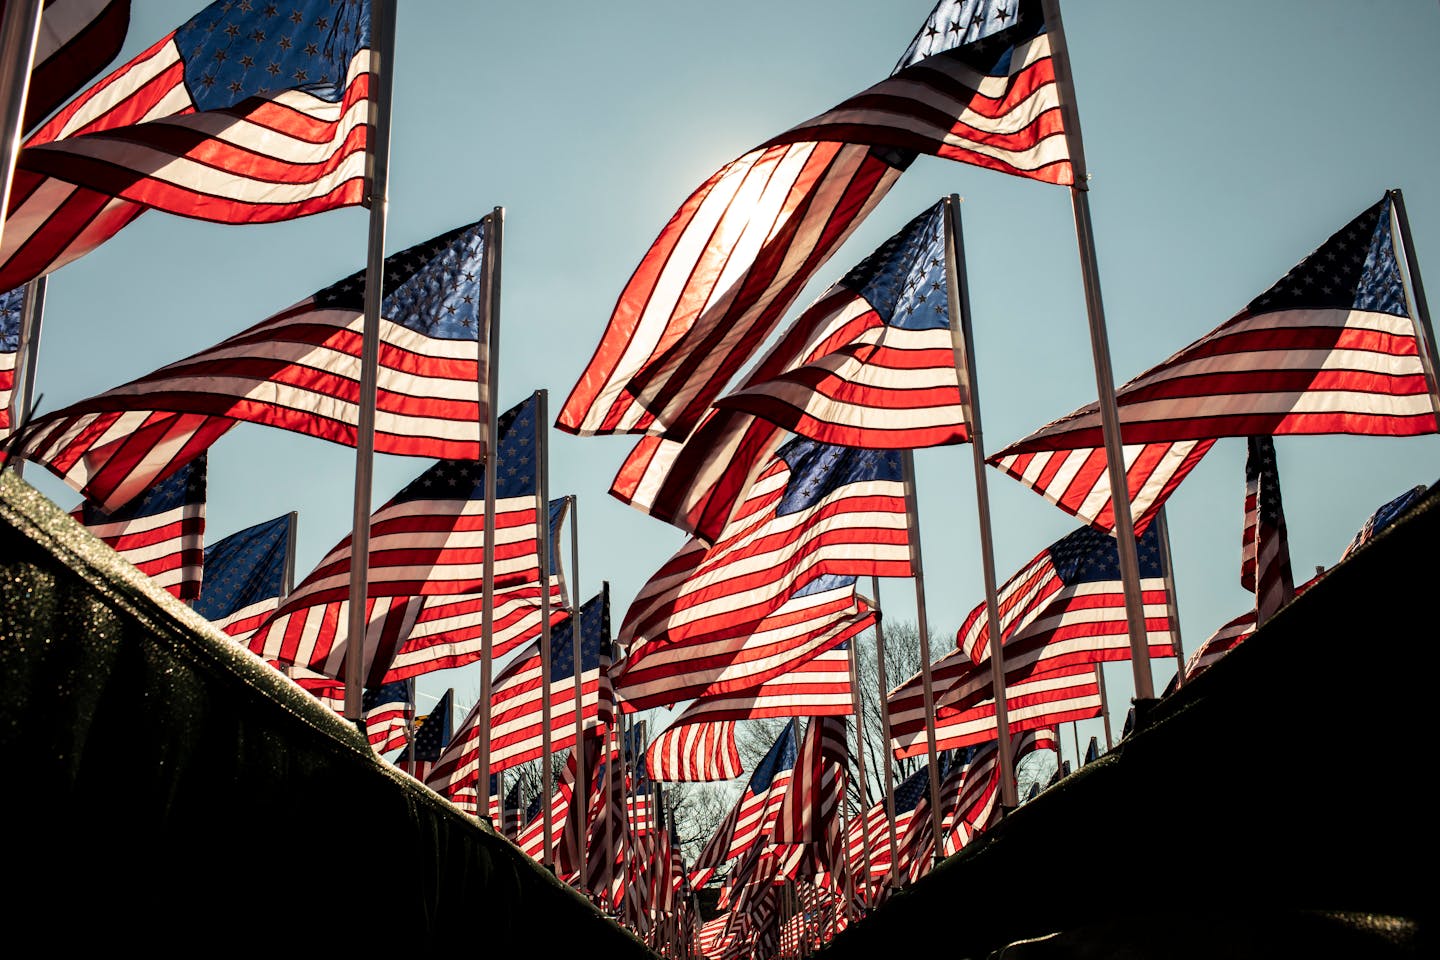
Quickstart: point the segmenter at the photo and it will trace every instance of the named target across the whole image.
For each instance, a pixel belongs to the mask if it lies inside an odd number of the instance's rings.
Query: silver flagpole
[[[552,704],[552,663],[549,576],[551,547],[548,496],[548,456],[545,427],[548,423],[548,390],[536,390],[535,442],[537,479],[535,496],[537,513],[537,550],[539,563],[541,620],[540,656],[541,663],[542,775],[542,828],[546,837],[542,865],[553,869],[551,793],[553,789],[553,774],[550,759],[553,743],[551,727],[553,717]],[[580,674],[578,661],[575,666],[576,677]]]
[[[934,702],[920,537],[913,451],[906,449],[901,451],[905,478],[907,509],[907,520],[912,568],[915,584],[923,695],[929,768],[929,789],[933,837],[933,861],[938,862],[940,858],[941,814],[939,799],[939,773],[936,740]]]
[[[994,557],[994,549],[976,366],[972,349],[973,337],[960,210],[960,198],[952,193],[946,204],[946,267],[951,336],[957,370],[961,380],[962,407],[967,412],[975,480],[982,564],[990,638],[991,682],[995,707],[1002,813],[1018,806],[1008,708]]]
[[[567,497],[570,524],[571,570],[569,581],[570,594],[569,603],[572,619],[572,658],[575,664],[574,675],[574,717],[576,772],[576,779],[571,801],[588,805],[588,783],[583,742],[583,689],[581,675],[583,648],[583,621],[581,612],[578,549],[578,503],[575,494]],[[588,889],[588,865],[584,850],[584,815],[573,818],[576,825],[575,848],[577,854],[579,877],[578,885],[581,890]]]
[[[1433,407],[1440,421],[1440,384],[1437,380],[1435,366],[1436,348],[1435,337],[1417,261],[1414,254],[1414,246],[1402,193],[1398,188],[1387,191],[1392,200],[1392,214],[1399,228],[1409,282],[1409,291],[1414,302],[1413,323],[1417,330],[1417,338],[1422,345],[1421,358],[1430,392]]]
[[[11,424],[18,424],[31,410],[38,367],[38,357],[41,338],[45,297],[47,289],[47,276],[42,276],[28,282],[25,286],[20,322],[17,356],[22,365],[19,391],[12,396],[12,409]],[[13,467],[17,476],[23,476],[24,460],[17,449]]]
[[[874,595],[876,652],[880,710],[882,725],[884,772],[884,792],[891,859],[888,882],[892,888],[898,886],[898,839],[896,826],[891,725],[888,707],[888,688],[883,622],[883,609],[880,596],[880,586],[878,577],[872,576],[872,591]]]
[[[370,208],[357,435],[347,642],[345,665],[345,717],[358,725],[362,719],[363,666],[368,588],[369,543],[381,308],[384,291],[384,255],[388,192],[388,169],[390,141],[390,106],[393,72],[395,6],[392,0],[374,0],[371,5],[372,62],[370,79],[376,90],[369,104],[369,122],[375,138],[367,157]]]
[[[861,826],[862,852],[864,875],[865,897],[867,904],[873,899],[871,885],[871,853],[868,832],[868,788],[865,763],[865,733],[863,703],[858,682],[857,655],[858,638],[849,643],[849,667],[856,722],[856,753],[858,780],[859,813]],[[846,863],[848,867],[849,859],[849,836],[845,836]],[[877,630],[879,625],[877,616],[876,624]]]
[[[1113,748],[1113,739],[1108,698],[1102,663],[1096,662],[1094,667],[1097,684],[1101,700],[1101,706],[1103,723],[1107,752]]]
[[[288,515],[288,532],[282,584],[282,591],[278,601],[282,602],[292,592],[294,584],[295,563],[298,535],[298,513],[292,510]]]
[[[1098,397],[1111,491],[1118,551],[1130,637],[1135,694],[1137,700],[1152,700],[1154,691],[1134,529],[1131,514],[1121,432],[1088,199],[1088,187],[1078,113],[1058,0],[1042,0],[1070,153],[1075,182],[1071,192],[1097,386]]]
[[[12,179],[22,141],[25,108],[41,18],[42,0],[13,0],[5,6],[0,29],[0,87],[5,92],[0,99],[0,133],[4,138],[3,168],[0,172],[0,218],[9,209]],[[0,239],[3,239],[3,218],[0,219]]]
[[[496,402],[499,368],[501,265],[504,211],[497,205],[490,214],[483,257],[482,296],[485,312],[482,382],[480,386],[481,414],[485,417],[484,436],[485,477],[484,554],[482,565],[482,633],[480,702],[477,723],[479,738],[477,763],[480,777],[488,782],[490,762],[493,628],[494,620],[494,571],[495,505],[498,483],[497,447],[498,441],[498,419]]]
[[[1177,667],[1175,685],[1177,690],[1184,684],[1185,661],[1178,607],[1178,595],[1175,584],[1173,562],[1166,509],[1162,506],[1158,512],[1154,521],[1157,525],[1164,567],[1164,578],[1167,601],[1167,617],[1169,624],[1173,650]]]

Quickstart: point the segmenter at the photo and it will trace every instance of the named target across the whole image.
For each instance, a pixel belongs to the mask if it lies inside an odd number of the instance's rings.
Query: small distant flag
[[[294,535],[293,513],[240,531],[206,547],[204,553],[204,577],[201,592],[192,605],[193,609],[242,644],[276,609],[286,588],[287,563]]]
[[[1246,472],[1245,518],[1242,535],[1241,585],[1256,595],[1257,624],[1263,624],[1294,597],[1295,591],[1273,439],[1269,437],[1255,436],[1249,438]]]
[[[1403,516],[1423,498],[1429,489],[1423,483],[1409,490],[1378,508],[1365,522],[1342,554],[1341,561],[1347,559],[1358,549]]]
[[[453,737],[453,689],[448,689],[429,713],[416,718],[413,746],[396,758],[395,765],[423,783]]]

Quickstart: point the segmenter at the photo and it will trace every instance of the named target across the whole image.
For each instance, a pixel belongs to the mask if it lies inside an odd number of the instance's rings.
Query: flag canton
[[[505,808],[509,810],[518,810],[522,807],[521,792],[521,781],[517,779],[510,789],[505,793],[504,804]],[[495,784],[497,777],[496,773],[491,775],[492,785],[491,792],[494,793],[496,789]]]
[[[414,740],[414,756],[416,761],[436,762],[452,737],[452,714],[453,690],[448,690],[430,713],[417,718]]]
[[[895,790],[895,810],[897,814],[911,811],[915,809],[923,795],[928,791],[929,783],[929,768],[928,764],[900,784]]]
[[[498,419],[497,470],[497,497],[502,498],[534,496],[537,486],[537,457],[536,450],[540,426],[536,420],[537,398],[533,394],[524,401],[505,413]]]
[[[967,62],[991,76],[1003,75],[1008,71],[1011,52],[1016,45],[1044,32],[1044,19],[1038,0],[940,0],[893,70],[893,74],[933,56],[953,51]]]
[[[411,687],[412,681],[407,679],[387,683],[377,688],[366,688],[362,694],[362,708],[368,712],[386,704],[397,703],[408,705],[411,699]]]
[[[457,340],[478,340],[481,322],[480,283],[487,220],[483,220],[457,228],[386,258],[384,265],[385,294],[380,312],[387,319],[430,337]],[[367,270],[361,270],[315,293],[313,300],[321,307],[363,311]]]
[[[1395,252],[1391,227],[1391,201],[1387,196],[1343,227],[1266,291],[1247,305],[1251,313],[1304,309],[1331,309],[1360,310],[1399,316],[1409,316],[1401,274]]]
[[[201,594],[193,603],[194,610],[208,620],[217,620],[261,600],[277,597],[282,591],[290,533],[290,519],[288,515],[243,530],[207,547],[204,552],[204,581]]]
[[[581,643],[582,673],[600,670],[602,653],[608,654],[609,640],[608,594],[602,593],[585,604],[579,614],[582,623]],[[575,618],[571,617],[553,631],[551,639],[551,678],[553,682],[574,676],[573,633]]]
[[[88,501],[83,506],[83,524],[90,525],[119,521],[125,521],[154,516],[192,504],[204,505],[206,497],[206,455],[202,454],[186,466],[114,511],[107,513]]]
[[[1347,557],[1360,546],[1377,535],[1413,507],[1427,492],[1427,486],[1419,485],[1383,505],[1370,516],[1346,549],[1341,559]]]
[[[21,286],[0,295],[0,353],[15,353],[18,349],[18,345],[25,288]]]
[[[803,587],[792,594],[793,597],[801,597],[812,596],[831,591],[847,588],[853,588],[857,578],[853,575],[824,574],[810,581]]]
[[[841,487],[849,484],[874,480],[900,481],[903,475],[898,451],[853,448],[822,443],[803,437],[796,437],[780,448],[776,456],[787,464],[791,473],[777,508],[777,515],[784,516],[811,508]]]
[[[299,88],[331,102],[340,101],[349,65],[355,54],[369,45],[369,0],[290,0],[272,3],[265,0],[217,0],[175,31],[173,40],[184,63],[186,88],[199,110],[227,109],[248,98]]]
[[[1087,526],[1077,530],[1058,541],[1049,548],[1050,558],[1061,581],[1067,585],[1119,580],[1120,574],[1117,541],[1110,534]],[[1164,568],[1156,524],[1151,524],[1136,541],[1141,578],[1156,578],[1164,576]]]
[[[1246,466],[1247,489],[1255,491],[1257,515],[1263,523],[1275,526],[1284,522],[1274,443],[1272,438],[1267,436],[1253,436],[1249,439]]]
[[[945,249],[944,202],[939,202],[919,215],[854,268],[841,282],[864,298],[887,324],[911,330],[949,328]]]
[[[757,796],[769,789],[774,778],[780,771],[793,769],[796,759],[796,744],[795,721],[791,720],[784,728],[784,732],[780,735],[762,760],[756,767],[749,782],[748,791],[752,796]]]

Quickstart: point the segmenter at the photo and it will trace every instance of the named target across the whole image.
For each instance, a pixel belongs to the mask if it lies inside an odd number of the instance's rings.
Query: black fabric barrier
[[[1108,754],[1056,784],[840,936],[818,955],[826,960],[883,956],[902,947],[921,956],[1026,960],[1091,957],[1123,958],[1380,957],[1434,956],[1436,813],[1428,769],[1435,756],[1437,548],[1440,544],[1440,496],[1434,486],[1414,511],[1373,540],[1194,681],[1143,708],[1137,729]]]
[[[0,477],[0,755],[6,761],[0,820],[7,832],[0,914],[7,917],[11,944],[28,928],[50,948],[145,945],[148,954],[206,955],[258,948],[287,955],[320,950],[415,951],[437,946],[469,948],[476,955],[650,957],[638,941],[496,834],[376,757],[354,729],[163,592],[9,471]]]

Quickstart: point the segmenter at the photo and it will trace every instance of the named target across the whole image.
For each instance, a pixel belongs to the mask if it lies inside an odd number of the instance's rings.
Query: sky
[[[553,419],[604,330],[616,297],[652,241],[687,194],[728,161],[886,76],[932,8],[930,0],[784,2],[403,3],[398,20],[388,253],[505,207],[500,409],[546,388]],[[1090,181],[1101,284],[1116,382],[1126,381],[1229,318],[1389,187],[1404,190],[1421,270],[1440,278],[1440,188],[1437,184],[1440,6],[1430,0],[1212,0],[1091,0],[1063,5]],[[356,207],[272,226],[218,226],[152,212],[50,280],[37,386],[48,412],[220,341],[364,265],[368,213]],[[986,451],[992,452],[1097,395],[1068,189],[922,156],[805,289],[787,320],[918,212],[950,192],[961,196]],[[295,509],[299,513],[298,580],[350,529],[354,451],[287,432],[242,424],[210,451],[207,541]],[[1334,562],[1371,511],[1410,487],[1440,479],[1440,438],[1279,437],[1276,444],[1296,578]],[[1245,443],[1223,439],[1168,502],[1183,646],[1187,652],[1254,601],[1238,584]],[[634,439],[552,433],[550,494],[579,496],[581,599],[610,583],[615,624],[647,578],[683,543],[680,532],[610,498],[605,491]],[[950,637],[983,594],[970,449],[946,446],[916,452],[929,627]],[[999,578],[1005,578],[1077,524],[1034,493],[992,470],[989,481]],[[137,2],[121,63],[195,14],[194,0]],[[421,678],[422,705],[453,685],[461,716],[479,691],[478,666]],[[376,507],[429,465],[428,461],[379,456],[373,486]],[[1134,687],[1129,663],[1105,667],[1116,734]],[[911,581],[886,580],[879,600],[890,619],[915,619]],[[26,477],[68,510],[79,495],[32,465]],[[1175,671],[1170,660],[1153,665],[1157,692]],[[1080,746],[1102,731],[1092,720],[1079,725]]]

